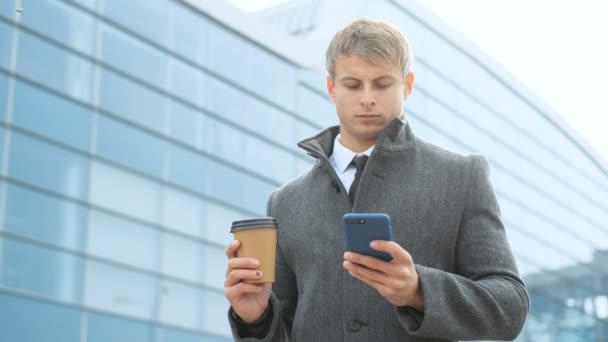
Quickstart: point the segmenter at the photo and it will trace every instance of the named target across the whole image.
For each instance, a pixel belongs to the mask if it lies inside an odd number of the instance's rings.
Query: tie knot
[[[363,155],[353,158],[352,162],[356,168],[357,173],[358,172],[361,172],[364,168],[369,157],[366,155]]]

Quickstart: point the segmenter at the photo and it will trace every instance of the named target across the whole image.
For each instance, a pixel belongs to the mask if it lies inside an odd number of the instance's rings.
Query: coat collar
[[[395,118],[383,129],[378,138],[374,150],[376,149],[390,153],[403,151],[412,148],[415,144],[415,137],[412,132],[409,123],[402,118]],[[306,151],[310,155],[316,158],[326,159],[332,154],[334,141],[339,132],[339,126],[332,126],[322,131],[318,134],[310,138],[305,139],[298,143],[298,146]]]

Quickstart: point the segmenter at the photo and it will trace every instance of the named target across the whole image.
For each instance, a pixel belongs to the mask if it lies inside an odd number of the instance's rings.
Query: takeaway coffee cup
[[[275,258],[276,252],[277,230],[278,227],[276,219],[270,217],[251,219],[236,221],[232,222],[231,232],[236,240],[240,240],[241,244],[237,252],[237,257],[251,257],[260,260],[260,269],[262,272],[262,278],[257,280],[248,280],[249,283],[259,283],[274,282],[275,274]]]

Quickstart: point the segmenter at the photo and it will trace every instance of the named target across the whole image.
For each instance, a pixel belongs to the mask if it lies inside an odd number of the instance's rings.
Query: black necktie
[[[356,171],[354,180],[349,190],[349,196],[351,200],[352,204],[354,201],[357,189],[359,182],[367,161],[369,156],[363,155],[360,156],[356,157],[352,160],[351,165],[352,163],[356,167]]]

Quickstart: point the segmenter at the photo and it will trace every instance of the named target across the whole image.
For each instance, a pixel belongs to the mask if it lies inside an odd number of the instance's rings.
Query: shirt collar
[[[335,139],[333,147],[333,151],[332,155],[334,158],[338,171],[342,173],[346,170],[355,156],[365,155],[370,156],[375,146],[375,145],[372,146],[364,152],[358,153],[355,152],[342,145],[339,139],[341,135],[339,133]]]

